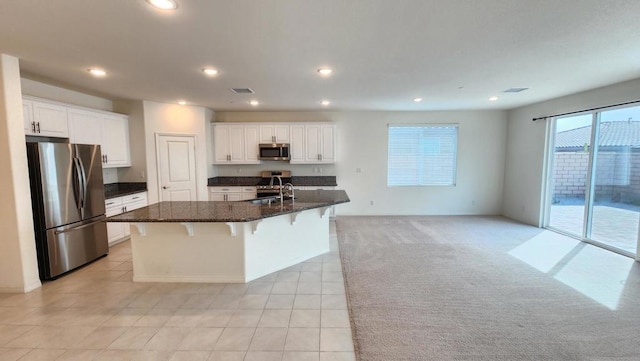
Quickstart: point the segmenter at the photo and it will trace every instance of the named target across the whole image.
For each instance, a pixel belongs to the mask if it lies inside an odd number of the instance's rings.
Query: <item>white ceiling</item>
[[[356,110],[507,109],[640,77],[640,0],[230,0],[178,0],[179,8],[172,12],[154,10],[143,0],[0,0],[0,51],[20,58],[24,76],[115,99],[140,99],[171,103],[181,99],[216,110],[321,110],[320,99],[331,99],[330,110]],[[109,73],[105,79],[92,78],[85,70],[92,66],[104,67]],[[324,65],[336,69],[330,78],[321,78],[315,70]],[[216,78],[207,78],[200,70],[207,65],[221,70]],[[256,95],[232,94],[230,87],[251,87]],[[530,87],[522,93],[501,93],[511,87]],[[262,103],[255,109],[246,102],[255,98]],[[501,98],[494,103],[486,99],[494,94]],[[421,104],[412,102],[415,97],[425,98]]]

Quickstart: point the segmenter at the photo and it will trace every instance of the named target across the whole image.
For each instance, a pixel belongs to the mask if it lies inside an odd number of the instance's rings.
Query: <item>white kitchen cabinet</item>
[[[106,214],[107,217],[113,216],[147,206],[148,204],[147,192],[141,192],[119,197],[112,198],[105,200]],[[130,236],[130,228],[128,223],[112,222],[107,222],[107,230],[109,246],[116,244],[125,240]]]
[[[291,163],[323,164],[335,162],[335,126],[332,124],[307,124],[303,125],[291,125],[291,141],[290,145],[291,153]]]
[[[107,228],[108,242],[110,246],[115,244],[123,240],[127,235],[125,231],[130,226],[126,223],[112,222],[107,222]],[[123,213],[122,202],[121,196],[115,198],[107,199],[105,202],[106,212],[106,216],[109,217],[117,215]]]
[[[236,124],[213,124],[214,154],[214,164],[257,164],[261,162],[258,158],[259,128],[257,125]]]
[[[294,164],[297,163],[305,163],[305,125],[292,125],[290,128],[291,133],[290,150],[290,163]]]
[[[102,152],[105,157],[104,168],[122,167],[131,165],[128,119],[127,115],[112,114],[102,114]]]
[[[228,186],[216,186],[212,187],[209,187],[209,201],[239,201],[243,200],[256,198],[256,187]]]
[[[68,109],[69,139],[71,143],[84,144],[96,144],[101,145],[101,151],[104,156],[103,141],[103,120],[99,113],[76,109]]]
[[[69,135],[67,120],[67,108],[61,105],[29,99],[23,99],[23,116],[25,135],[43,136],[67,138]]]
[[[260,144],[259,135],[259,127],[256,125],[248,125],[244,127],[244,144],[245,148],[244,151],[245,159],[246,163],[254,163],[256,164],[260,162],[259,157],[259,142]]]
[[[33,121],[33,101],[29,100],[23,98],[23,125],[26,135],[31,135],[33,130],[35,132],[35,124]]]
[[[214,164],[245,164],[246,162],[245,150],[244,125],[214,124],[213,128],[214,136]]]
[[[88,144],[97,144],[101,146],[103,168],[108,168],[130,166],[130,153],[128,123],[128,117],[124,115],[106,113],[81,109],[68,108],[69,138],[71,143]]]
[[[255,187],[243,187],[242,190],[242,200],[245,200],[257,198],[257,188]]]
[[[287,124],[266,124],[264,125],[260,125],[260,143],[290,143],[290,126]]]

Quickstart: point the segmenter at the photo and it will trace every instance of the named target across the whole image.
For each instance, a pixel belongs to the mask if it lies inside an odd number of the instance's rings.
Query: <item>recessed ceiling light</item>
[[[328,100],[321,100],[320,103],[321,105],[326,106],[330,105],[330,101]]]
[[[418,98],[414,98],[413,101],[416,102],[420,102],[424,99],[423,98],[417,97]]]
[[[164,10],[173,10],[177,8],[177,3],[173,0],[147,0],[148,3],[153,6],[159,9]]]
[[[499,98],[496,96],[492,96],[487,99],[490,101],[497,101]]]
[[[253,106],[258,106],[259,104],[260,103],[256,100],[252,100],[248,103]]]
[[[318,73],[323,76],[328,76],[332,74],[333,70],[330,68],[326,67],[322,67],[317,70]]]
[[[107,74],[105,70],[100,68],[91,68],[87,70],[94,76],[97,77],[103,77]]]
[[[180,105],[185,105],[188,103],[184,100],[179,100],[177,103]]]
[[[218,70],[213,68],[205,68],[201,70],[207,75],[210,76],[216,76],[218,74]]]

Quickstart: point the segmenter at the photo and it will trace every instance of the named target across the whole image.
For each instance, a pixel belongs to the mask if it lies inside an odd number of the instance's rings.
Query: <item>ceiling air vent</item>
[[[503,91],[503,93],[518,93],[526,90],[529,88],[510,88],[508,89]]]
[[[237,94],[254,94],[254,92],[252,89],[248,88],[231,88],[232,91]]]

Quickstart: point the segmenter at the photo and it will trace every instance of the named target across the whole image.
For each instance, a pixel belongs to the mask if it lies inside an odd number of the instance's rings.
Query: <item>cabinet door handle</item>
[[[110,202],[105,204],[108,206],[113,204],[116,202]]]
[[[32,127],[32,132],[35,133],[36,133],[36,125],[35,121],[31,123]]]
[[[105,156],[105,163],[108,163],[108,155],[107,154],[103,155]]]
[[[321,155],[319,153],[317,156],[318,161],[319,160],[321,160],[321,157],[320,159]]]
[[[272,136],[272,141],[275,142],[276,140],[276,136]]]
[[[138,199],[140,197],[132,197],[132,199]]]
[[[171,187],[169,186],[164,186],[161,188],[165,189],[169,189]]]
[[[40,122],[38,122],[36,123],[37,129],[37,133],[41,133],[40,128]]]

